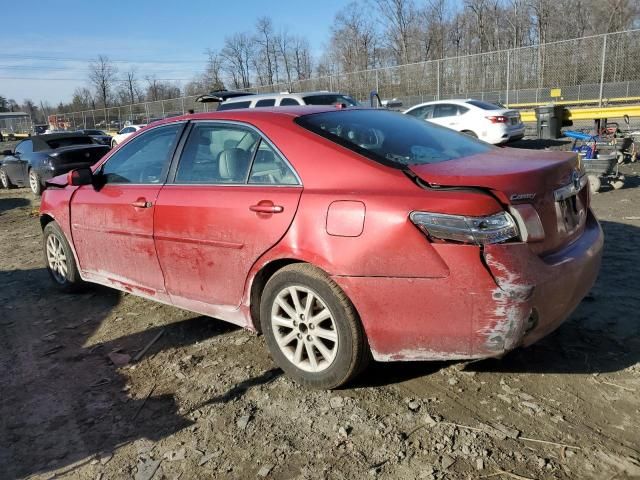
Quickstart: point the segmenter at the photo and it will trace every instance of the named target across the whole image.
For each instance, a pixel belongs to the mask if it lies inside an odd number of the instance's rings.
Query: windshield
[[[457,132],[400,113],[384,110],[357,109],[359,110],[339,110],[302,116],[295,120],[299,125],[332,141],[380,163],[397,168],[403,168],[408,165],[436,163],[490,151],[495,147]]]
[[[503,109],[503,107],[498,105],[482,101],[476,100],[469,100],[465,102],[476,107],[486,110],[499,110]]]
[[[358,104],[355,100],[350,97],[346,95],[334,94],[323,94],[319,95],[310,95],[302,97],[305,104],[310,105],[324,105],[345,104],[348,106],[358,106]]]

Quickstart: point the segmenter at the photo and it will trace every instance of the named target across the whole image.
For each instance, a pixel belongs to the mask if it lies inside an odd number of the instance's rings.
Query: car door
[[[3,163],[4,168],[11,182],[19,185],[23,185],[27,183],[28,168],[30,156],[33,154],[33,144],[32,140],[26,139],[17,144],[13,155],[4,158]]]
[[[82,274],[90,280],[162,299],[164,280],[155,249],[153,238],[153,228],[155,204],[160,189],[165,180],[178,138],[186,123],[179,122],[151,129],[122,147],[107,159],[95,173],[97,187],[90,185],[80,187],[73,195],[70,206],[72,236]]]
[[[288,162],[266,138],[250,126],[235,123],[202,121],[193,124],[173,176],[161,190],[156,204],[154,233],[157,251],[165,277],[165,284],[174,304],[205,313],[214,311],[208,307],[219,305],[235,308],[239,306],[248,272],[256,260],[285,234],[293,219],[302,190],[301,182]]]

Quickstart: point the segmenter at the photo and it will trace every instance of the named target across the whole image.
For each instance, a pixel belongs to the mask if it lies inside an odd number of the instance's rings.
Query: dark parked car
[[[105,145],[111,146],[112,137],[103,131],[96,129],[81,129],[76,132],[78,133],[90,136],[95,142],[100,144]]]
[[[76,168],[92,166],[110,149],[105,145],[97,145],[90,136],[74,133],[58,133],[37,136],[26,139],[17,144],[14,151],[6,150],[1,153],[5,156],[0,161],[0,183],[3,188],[9,188],[13,186],[29,186],[34,194],[40,195],[45,186],[46,180]]]

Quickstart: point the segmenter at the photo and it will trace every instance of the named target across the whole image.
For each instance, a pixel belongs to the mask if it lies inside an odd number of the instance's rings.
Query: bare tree
[[[231,76],[233,84],[235,88],[249,88],[251,85],[251,67],[255,50],[254,45],[254,40],[246,33],[237,33],[225,39],[224,47],[220,53],[225,62],[227,71]]]
[[[126,103],[133,104],[138,100],[140,96],[140,92],[137,77],[137,73],[135,69],[131,69],[133,70],[126,72],[126,76],[123,82],[124,90],[126,94]]]
[[[111,93],[116,79],[117,69],[107,56],[99,55],[96,61],[89,64],[89,80],[96,90],[98,98],[104,108],[108,106]]]
[[[255,57],[255,64],[256,70],[260,83],[264,85],[269,85],[274,83],[274,76],[275,64],[277,60],[275,57],[275,44],[273,26],[272,20],[268,17],[260,17],[256,23],[256,28],[257,32],[255,38],[258,51]]]

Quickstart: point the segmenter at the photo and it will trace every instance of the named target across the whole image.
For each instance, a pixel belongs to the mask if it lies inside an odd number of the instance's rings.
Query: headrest
[[[219,172],[221,179],[240,180],[246,175],[249,161],[249,157],[246,151],[238,148],[233,148],[231,149],[223,150],[220,154],[218,161]]]

